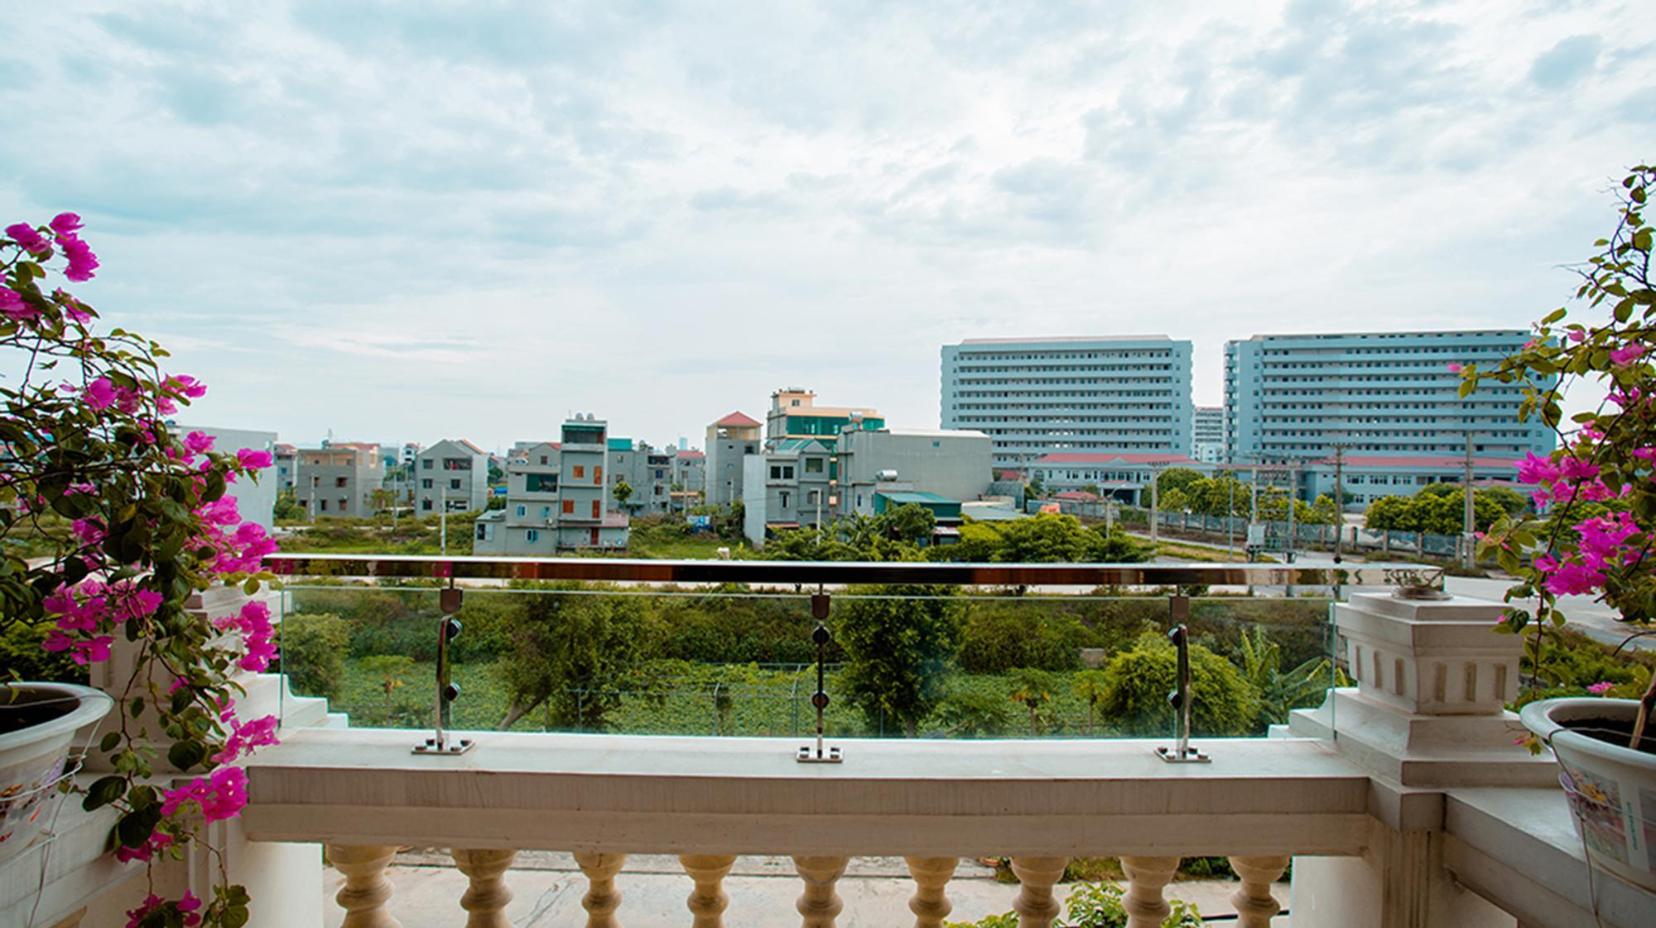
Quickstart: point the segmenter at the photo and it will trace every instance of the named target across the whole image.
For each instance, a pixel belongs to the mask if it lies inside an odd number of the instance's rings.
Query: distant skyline
[[[111,321],[162,341],[211,391],[183,420],[278,432],[284,441],[471,439],[490,450],[553,436],[567,412],[596,412],[626,437],[700,445],[705,424],[736,408],[760,418],[774,388],[808,386],[827,404],[876,406],[895,428],[938,425],[939,346],[973,337],[1164,334],[1194,341],[1195,404],[1220,403],[1223,341],[1268,332],[1526,327],[1574,290],[1564,264],[1582,260],[1613,221],[1609,189],[1629,163],[1656,157],[1656,23],[1642,4],[1581,2],[926,4],[435,3],[296,0],[218,10],[195,3],[59,3],[10,18],[0,156],[0,224],[79,211],[103,268],[79,291]]]

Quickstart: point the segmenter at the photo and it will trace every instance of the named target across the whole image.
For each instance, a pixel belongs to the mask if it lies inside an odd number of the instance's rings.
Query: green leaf
[[[90,811],[103,807],[119,799],[125,791],[127,783],[126,779],[120,776],[110,775],[96,780],[89,788],[82,807],[86,810]]]
[[[101,752],[106,753],[113,750],[119,743],[121,737],[119,732],[110,732],[105,734],[100,741],[99,748]]]
[[[202,761],[206,755],[206,747],[198,741],[181,740],[174,743],[168,751],[168,762],[181,771],[187,771]]]

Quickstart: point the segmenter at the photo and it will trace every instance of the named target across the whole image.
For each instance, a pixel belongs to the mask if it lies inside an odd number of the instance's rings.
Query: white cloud
[[[622,433],[667,442],[736,407],[758,414],[773,387],[812,385],[826,401],[878,406],[894,424],[935,425],[939,343],[983,335],[1165,332],[1197,341],[1197,401],[1217,401],[1221,342],[1257,332],[1347,327],[1525,325],[1570,290],[1555,265],[1579,258],[1607,219],[1605,184],[1628,162],[1649,157],[1656,26],[1632,4],[1537,4],[1520,13],[1506,3],[1019,4],[946,0],[923,5],[762,3],[710,8],[673,3],[307,2],[246,6],[230,18],[188,2],[136,12],[117,2],[57,4],[15,22],[7,70],[31,75],[0,88],[12,130],[0,138],[0,209],[13,221],[73,208],[85,214],[105,268],[85,292],[113,321],[171,337],[179,365],[214,384],[202,415],[310,440],[322,434],[425,441],[460,432],[491,446],[549,434],[569,410],[599,411]]]

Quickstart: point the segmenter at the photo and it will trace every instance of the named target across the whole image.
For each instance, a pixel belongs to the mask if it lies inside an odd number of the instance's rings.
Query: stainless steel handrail
[[[1263,564],[1173,564],[870,562],[833,562],[733,560],[668,560],[601,558],[516,558],[512,557],[279,553],[266,557],[267,566],[279,576],[472,580],[571,580],[625,582],[717,584],[936,584],[974,586],[1279,586],[1298,585],[1392,587],[1429,596],[1442,590],[1444,570],[1438,566],[1403,563],[1369,563],[1334,566]]]

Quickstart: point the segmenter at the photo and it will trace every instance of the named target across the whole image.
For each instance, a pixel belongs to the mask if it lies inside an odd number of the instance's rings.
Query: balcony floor
[[[515,928],[547,928],[585,923],[579,901],[587,886],[569,854],[524,850],[505,880],[515,896],[505,911]],[[402,854],[385,873],[396,887],[388,909],[407,928],[448,928],[464,916],[458,902],[467,881],[443,853],[414,851]],[[731,900],[726,922],[751,928],[797,928],[801,919],[793,907],[801,885],[787,857],[742,857],[723,885]],[[681,928],[691,920],[684,903],[691,884],[674,857],[663,855],[630,856],[616,883],[625,897],[618,914],[629,928]],[[882,928],[909,923],[906,904],[914,886],[898,858],[855,858],[837,888],[846,906],[838,921],[840,928]],[[964,859],[947,890],[955,907],[950,921],[970,921],[1010,910],[1018,886],[995,881],[992,868]],[[1228,898],[1238,884],[1220,880],[1192,880],[1169,885],[1167,897],[1195,902],[1206,916],[1234,912]],[[344,912],[331,901],[341,882],[339,873],[331,868],[324,872],[326,903],[325,928],[339,928]],[[1289,887],[1279,883],[1272,894],[1287,904]],[[1279,928],[1290,925],[1289,916],[1280,916],[1271,923]],[[1067,896],[1069,885],[1059,886],[1058,896]]]

